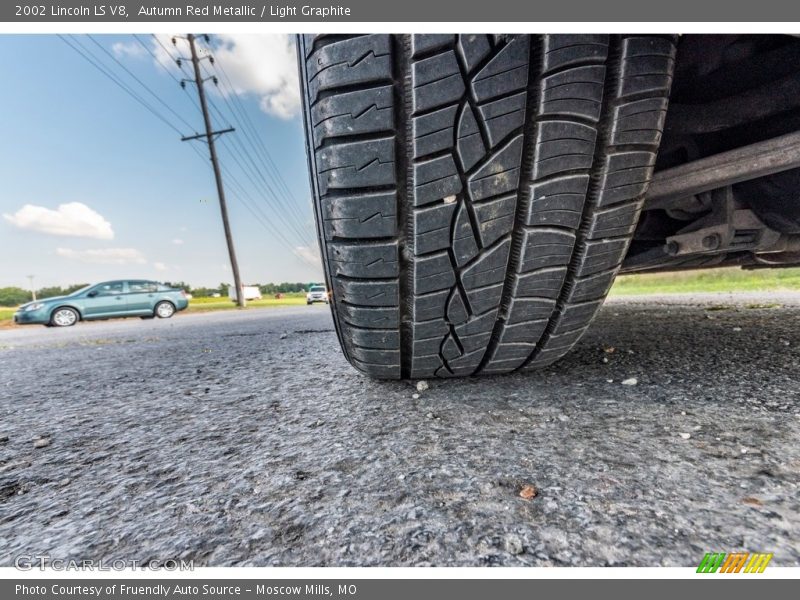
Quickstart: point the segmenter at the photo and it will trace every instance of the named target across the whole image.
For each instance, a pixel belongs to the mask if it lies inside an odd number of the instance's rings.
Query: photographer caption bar
[[[650,7],[624,0],[602,5],[573,0],[558,5],[377,3],[26,3],[0,6],[3,140],[0,160],[0,596],[12,598],[421,598],[591,594],[747,597],[800,578],[800,36],[792,7],[736,5],[722,16],[709,5]]]

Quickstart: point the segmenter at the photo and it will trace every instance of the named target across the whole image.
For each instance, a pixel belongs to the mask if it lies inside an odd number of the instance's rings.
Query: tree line
[[[252,285],[258,287],[263,295],[273,295],[277,293],[283,293],[306,292],[311,285],[317,285],[316,283],[302,282],[281,282],[283,283],[249,284],[244,284],[248,286]],[[220,282],[219,286],[213,288],[203,287],[194,287],[187,283],[182,281],[175,281],[173,282],[165,282],[166,285],[185,290],[188,293],[195,297],[208,297],[218,294],[227,297],[230,284]]]
[[[31,301],[32,297],[31,291],[20,287],[8,287],[0,288],[0,306],[11,307]],[[70,285],[66,287],[54,286],[44,287],[36,290],[36,298],[44,298],[65,295],[67,295],[89,284],[83,284]]]
[[[217,294],[224,296],[228,295],[229,284],[221,283],[216,287],[194,287],[183,281],[165,282],[165,284],[185,291],[195,297],[211,297]],[[12,286],[0,288],[0,306],[9,307],[14,307],[32,300],[32,295],[30,290]],[[304,282],[283,282],[277,283],[255,284],[265,296],[281,293],[305,292],[314,283]],[[44,287],[36,290],[36,299],[67,295],[89,284],[76,284],[64,287],[54,286]]]

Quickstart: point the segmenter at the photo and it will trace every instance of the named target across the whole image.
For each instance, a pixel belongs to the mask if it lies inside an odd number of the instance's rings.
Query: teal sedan
[[[14,322],[20,324],[40,324],[48,326],[69,327],[81,320],[89,320],[127,317],[158,318],[170,318],[177,312],[188,308],[188,299],[184,290],[173,288],[157,282],[145,280],[118,280],[87,286],[68,295],[37,300],[20,306],[14,316]]]

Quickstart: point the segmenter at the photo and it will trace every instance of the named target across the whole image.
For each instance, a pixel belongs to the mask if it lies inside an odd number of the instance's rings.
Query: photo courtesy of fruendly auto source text
[[[263,1],[17,0],[0,5],[0,573],[0,597],[16,600],[401,600],[612,596],[626,600],[795,598],[800,578],[800,7],[787,2],[496,1]]]

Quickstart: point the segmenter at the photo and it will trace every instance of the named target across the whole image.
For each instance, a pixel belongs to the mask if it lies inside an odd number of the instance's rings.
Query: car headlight
[[[23,310],[27,312],[27,311],[31,311],[38,310],[44,307],[46,305],[43,303],[39,302],[28,305]]]

